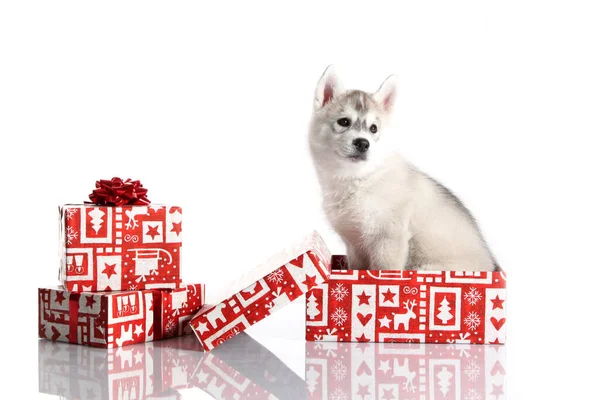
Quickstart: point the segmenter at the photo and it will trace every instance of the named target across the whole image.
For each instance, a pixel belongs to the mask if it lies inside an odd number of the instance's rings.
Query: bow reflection
[[[401,399],[422,400],[427,399],[462,400],[504,399],[505,357],[505,346],[454,344],[362,343],[306,342],[306,371],[307,399],[328,399],[332,400],[353,399],[376,399],[397,400]]]

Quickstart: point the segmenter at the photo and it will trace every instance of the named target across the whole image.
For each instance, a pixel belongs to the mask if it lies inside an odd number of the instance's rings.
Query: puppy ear
[[[397,80],[395,75],[391,75],[385,80],[378,90],[373,96],[374,100],[382,106],[386,113],[389,113],[392,109],[395,101],[396,93],[396,80]]]
[[[314,110],[316,111],[324,106],[337,96],[344,91],[344,90],[340,81],[336,74],[332,65],[328,66],[318,82],[315,92],[314,105]]]

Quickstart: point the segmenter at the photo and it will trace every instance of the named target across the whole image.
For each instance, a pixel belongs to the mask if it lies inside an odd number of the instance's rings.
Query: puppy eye
[[[347,118],[341,118],[337,120],[337,124],[343,127],[347,127],[350,126],[350,120]]]
[[[370,132],[374,133],[373,134],[377,133],[378,129],[376,125],[374,124],[370,126]]]

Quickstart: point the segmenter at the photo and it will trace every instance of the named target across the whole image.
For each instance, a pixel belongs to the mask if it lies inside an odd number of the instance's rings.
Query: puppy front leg
[[[347,254],[348,260],[348,268],[352,270],[361,270],[368,269],[369,265],[368,257],[358,250],[352,246],[346,243]]]
[[[372,246],[370,261],[370,269],[391,270],[401,270],[405,269],[409,254],[409,240],[405,236],[397,238],[385,238],[377,240]]]

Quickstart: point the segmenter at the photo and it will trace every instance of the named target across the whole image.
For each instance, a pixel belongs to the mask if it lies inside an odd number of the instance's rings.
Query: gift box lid
[[[210,350],[256,323],[303,295],[311,289],[327,280],[331,272],[331,254],[320,235],[315,231],[285,249],[273,255],[266,261],[223,288],[215,304],[203,306],[190,322],[194,332],[206,350]]]

